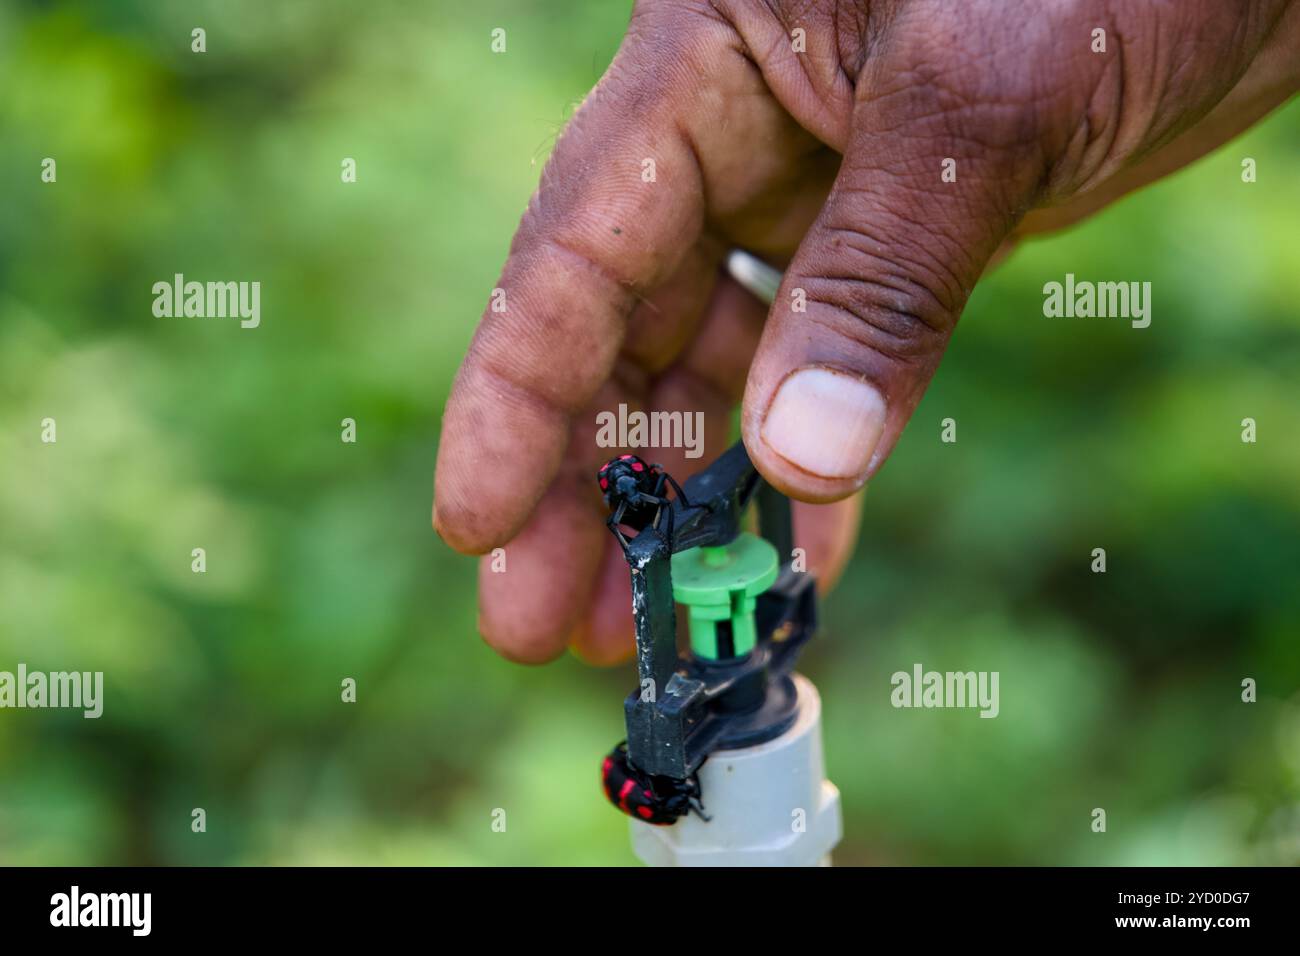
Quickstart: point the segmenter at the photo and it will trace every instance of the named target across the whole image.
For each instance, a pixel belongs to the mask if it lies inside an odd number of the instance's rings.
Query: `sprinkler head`
[[[797,696],[791,675],[799,652],[816,628],[816,599],[813,575],[793,569],[790,501],[762,481],[740,442],[658,505],[663,514],[630,537],[611,523],[623,547],[631,576],[639,685],[625,700],[627,762],[633,771],[653,777],[689,782],[712,751],[752,746],[777,737],[795,723]],[[675,603],[687,605],[691,631],[690,651],[678,654]],[[750,504],[757,504],[759,535],[742,531],[741,522]],[[668,476],[662,486],[678,487]]]

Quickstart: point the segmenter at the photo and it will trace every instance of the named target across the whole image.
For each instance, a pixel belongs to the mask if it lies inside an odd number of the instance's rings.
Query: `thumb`
[[[804,239],[780,286],[749,374],[742,415],[742,433],[753,462],[770,482],[790,496],[817,503],[841,499],[861,487],[885,460],[928,385],[975,282],[1042,182],[1042,159],[1015,144],[1024,141],[1024,131],[1008,131],[1004,147],[989,132],[990,117],[965,102],[946,111],[931,101],[937,93],[912,90],[882,90],[855,108],[853,132],[837,180],[820,215]],[[965,135],[967,123],[977,126],[979,135]]]

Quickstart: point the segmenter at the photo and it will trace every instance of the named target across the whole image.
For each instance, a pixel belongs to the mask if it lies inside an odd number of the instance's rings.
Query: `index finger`
[[[508,542],[520,531],[559,469],[574,415],[585,409],[613,369],[624,334],[625,320],[639,299],[668,277],[702,231],[703,186],[694,148],[678,119],[682,99],[668,94],[681,70],[682,53],[661,47],[680,42],[673,31],[648,31],[650,39],[640,40],[635,19],[621,51],[561,137],[515,237],[503,273],[458,374],[444,414],[435,483],[434,526],[451,547],[478,554]]]

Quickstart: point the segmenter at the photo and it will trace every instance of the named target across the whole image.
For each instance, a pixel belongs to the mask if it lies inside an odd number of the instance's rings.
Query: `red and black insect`
[[[700,798],[700,787],[697,774],[685,780],[644,774],[632,765],[629,759],[627,745],[623,741],[604,760],[602,766],[602,782],[607,798],[619,809],[628,815],[654,825],[670,825],[687,813],[694,812],[707,821]]]
[[[629,543],[619,526],[629,527],[639,532],[650,526],[659,531],[662,516],[666,512],[666,537],[671,541],[673,531],[672,502],[665,496],[666,486],[671,486],[685,509],[692,507],[679,485],[657,464],[649,464],[633,454],[623,454],[605,463],[598,472],[597,478],[607,506],[612,512],[606,522],[625,550]]]

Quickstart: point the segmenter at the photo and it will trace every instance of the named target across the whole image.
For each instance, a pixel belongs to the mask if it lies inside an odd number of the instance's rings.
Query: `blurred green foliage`
[[[4,3],[0,21],[0,668],[104,670],[107,704],[98,722],[68,711],[0,711],[0,862],[12,864],[209,863],[630,864],[624,819],[605,806],[596,781],[599,758],[618,737],[630,670],[594,671],[569,658],[536,670],[503,663],[475,637],[474,561],[451,554],[427,527],[439,416],[452,377],[555,134],[616,51],[630,5],[592,0],[456,3]],[[1292,103],[1235,144],[1063,236],[1029,244],[979,286],[931,392],[868,497],[862,544],[803,668],[823,690],[829,772],[843,792],[847,834],[837,859],[857,863],[1300,863],[1300,391],[1299,103]],[[152,318],[150,285],[173,274],[261,280],[263,327]],[[932,669],[1001,671],[1001,717],[889,707],[889,675],[918,661]],[[1041,286],[1064,276],[1153,282],[1154,323],[1141,332],[1120,321],[1043,319]],[[342,156],[358,159],[358,183],[338,183]],[[358,704],[339,703],[341,677],[358,679]],[[489,52],[492,27],[508,28],[508,54]],[[1089,573],[1092,548],[1108,549],[1108,574]],[[190,573],[190,549],[207,548],[208,573]],[[1241,678],[1259,681],[1259,703],[1240,702]],[[58,419],[58,444],[39,443],[44,417]],[[1258,160],[1259,182],[1240,182],[1241,157]],[[357,444],[339,442],[341,418],[358,420]],[[207,29],[208,54],[190,53],[192,27]],[[1109,832],[1090,832],[1091,808],[1107,808]],[[39,182],[45,156],[58,159],[57,185]],[[957,444],[937,440],[944,417],[958,420]],[[207,833],[190,833],[192,807],[207,809]],[[1245,416],[1258,420],[1258,444],[1240,442]],[[495,807],[509,808],[507,834],[490,830]]]

